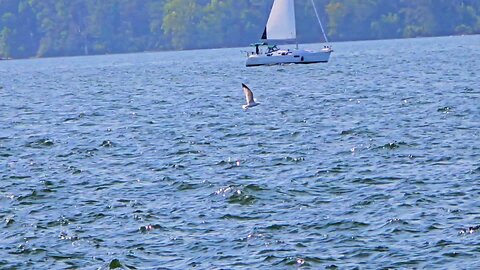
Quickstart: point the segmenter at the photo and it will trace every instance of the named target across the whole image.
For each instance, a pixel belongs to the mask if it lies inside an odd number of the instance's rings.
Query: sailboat
[[[296,33],[296,24],[294,0],[274,0],[272,8],[260,42],[252,44],[255,48],[255,52],[251,52],[247,53],[246,67],[267,65],[288,64],[303,64],[328,62],[330,55],[333,51],[330,45],[325,45],[321,50],[317,51],[306,50],[298,48]],[[280,49],[276,45],[269,43],[277,41],[295,41],[296,45],[295,49]],[[328,42],[316,9],[312,0],[312,4],[324,36],[325,42]]]

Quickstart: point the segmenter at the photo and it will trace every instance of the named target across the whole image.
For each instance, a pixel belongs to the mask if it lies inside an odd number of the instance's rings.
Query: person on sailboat
[[[278,50],[279,50],[277,46],[278,45],[271,45],[273,46],[268,46],[268,53],[274,52]]]

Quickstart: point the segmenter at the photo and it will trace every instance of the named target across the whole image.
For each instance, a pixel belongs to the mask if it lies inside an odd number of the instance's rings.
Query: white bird
[[[245,95],[247,104],[246,104],[241,107],[245,110],[250,107],[253,107],[259,104],[260,103],[255,102],[253,95],[253,93],[249,88],[248,86],[243,83],[242,84],[243,90]]]

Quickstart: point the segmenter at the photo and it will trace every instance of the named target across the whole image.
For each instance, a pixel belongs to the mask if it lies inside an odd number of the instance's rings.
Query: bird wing
[[[245,95],[247,104],[249,104],[253,102],[254,102],[253,92],[249,89],[249,87],[242,83],[243,90]]]

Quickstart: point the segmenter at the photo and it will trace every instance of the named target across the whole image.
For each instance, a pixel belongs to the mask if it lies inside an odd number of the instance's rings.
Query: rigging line
[[[318,13],[315,5],[313,0],[311,0],[312,5],[314,9],[314,11],[318,21],[321,28],[322,33],[326,42],[327,44],[328,42],[328,40],[326,35],[322,24]]]

